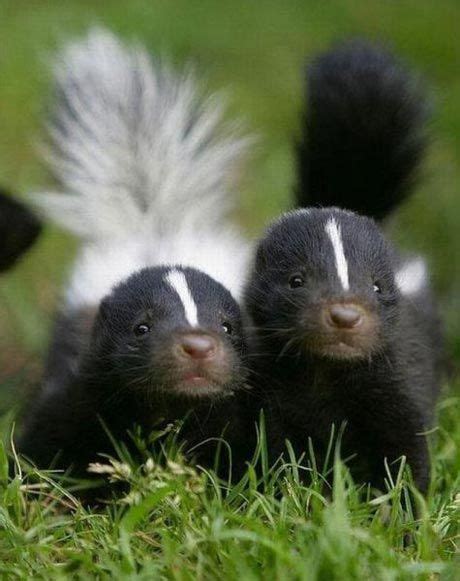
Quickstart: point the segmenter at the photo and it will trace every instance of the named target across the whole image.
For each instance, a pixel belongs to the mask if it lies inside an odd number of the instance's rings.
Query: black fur
[[[41,467],[56,466],[62,468],[73,466],[73,474],[84,475],[89,462],[99,460],[99,453],[114,454],[106,428],[116,440],[131,444],[127,433],[138,424],[145,435],[175,420],[187,419],[182,435],[188,449],[208,438],[224,436],[237,442],[245,436],[239,432],[237,402],[234,394],[245,387],[246,373],[244,362],[246,345],[239,307],[228,291],[208,276],[192,268],[182,268],[198,310],[199,329],[191,329],[186,320],[183,307],[178,295],[164,282],[170,267],[145,268],[116,287],[102,303],[96,313],[89,311],[64,315],[57,325],[43,391],[26,415],[25,428],[19,443],[20,452]],[[181,387],[184,368],[174,356],[177,338],[183,333],[201,331],[213,336],[222,350],[223,356],[214,367],[205,368],[209,384],[203,388]],[[205,464],[212,464],[217,444],[213,442],[196,449],[193,455]],[[138,337],[135,328],[145,323],[151,331]]]
[[[427,286],[414,295],[403,297],[395,282],[395,272],[402,261],[371,219],[336,209],[313,209],[287,214],[273,225],[259,245],[254,272],[247,291],[247,306],[256,326],[258,345],[254,365],[255,397],[255,418],[261,408],[265,408],[271,453],[274,459],[283,451],[285,439],[290,439],[298,455],[307,450],[308,437],[312,438],[319,466],[324,458],[333,423],[337,428],[347,423],[342,445],[342,457],[356,454],[350,465],[355,477],[381,487],[385,476],[384,457],[392,462],[406,454],[419,490],[426,491],[429,480],[429,462],[426,439],[422,432],[430,426],[439,385],[441,348],[441,336],[437,314]],[[352,302],[366,313],[366,323],[355,333],[345,333],[340,338],[324,323],[323,312],[329,304]],[[350,289],[344,290],[338,277],[331,241],[325,231],[326,224],[333,217],[339,226],[349,270]],[[303,284],[291,289],[293,276],[301,277]]]
[[[379,219],[383,218],[408,196],[426,149],[427,137],[425,125],[428,115],[428,105],[416,82],[395,57],[383,49],[366,42],[357,40],[341,44],[316,58],[308,68],[307,107],[303,123],[303,136],[297,152],[298,180],[296,191],[297,206],[335,206],[342,207]]]
[[[0,272],[10,269],[24,253],[36,240],[41,230],[41,226],[38,219],[23,205],[18,201],[0,190]]]
[[[259,245],[253,274],[247,289],[246,304],[255,324],[257,344],[254,368],[255,396],[254,417],[265,408],[272,457],[277,458],[289,438],[298,454],[306,451],[310,437],[321,468],[333,428],[346,423],[342,444],[342,457],[354,456],[349,465],[356,478],[382,488],[385,476],[384,458],[391,463],[405,454],[419,489],[426,492],[429,481],[429,459],[424,431],[431,425],[442,369],[442,335],[435,305],[426,280],[417,291],[403,295],[395,277],[404,261],[370,217],[381,220],[406,198],[426,145],[424,125],[428,109],[409,75],[391,55],[362,41],[348,42],[317,58],[309,71],[309,99],[302,143],[298,152],[298,206],[339,206],[360,212],[366,216],[335,208],[299,210],[287,214],[273,224]],[[356,326],[340,327],[333,322],[333,310],[350,309],[358,317]],[[331,231],[340,237],[348,270],[338,270]]]

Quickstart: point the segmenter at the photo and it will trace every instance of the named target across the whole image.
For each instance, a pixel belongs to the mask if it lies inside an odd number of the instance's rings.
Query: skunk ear
[[[0,190],[0,272],[9,269],[16,261],[33,243],[39,235],[41,228],[40,222],[33,213],[20,203]]]

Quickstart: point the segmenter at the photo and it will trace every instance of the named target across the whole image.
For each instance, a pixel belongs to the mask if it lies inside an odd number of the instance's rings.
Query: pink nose
[[[343,329],[350,329],[358,326],[362,321],[362,311],[354,305],[335,304],[328,307],[328,314],[329,324],[335,327]]]
[[[213,357],[217,349],[217,342],[212,336],[205,334],[186,334],[181,337],[179,343],[180,350],[188,357],[195,359],[205,359]]]

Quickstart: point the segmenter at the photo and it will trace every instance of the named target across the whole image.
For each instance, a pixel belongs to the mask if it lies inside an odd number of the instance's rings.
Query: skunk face
[[[122,389],[156,391],[168,395],[195,398],[207,396],[222,396],[230,394],[242,386],[244,379],[242,360],[245,348],[240,310],[236,302],[225,288],[210,277],[195,269],[176,267],[144,268],[116,287],[102,303],[93,330],[92,349],[96,351],[107,375],[113,376]]]
[[[395,283],[392,262],[392,252],[373,220],[345,211],[331,208],[294,211],[283,216],[271,226],[258,248],[254,274],[248,288],[247,303],[259,332],[278,353],[295,354],[308,353],[314,356],[344,360],[356,360],[367,358],[385,345],[397,314],[398,290]]]

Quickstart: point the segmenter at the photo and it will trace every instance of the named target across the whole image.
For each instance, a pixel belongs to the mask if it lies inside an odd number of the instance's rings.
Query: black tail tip
[[[15,199],[4,190],[0,189],[0,272],[10,269],[25,252],[37,239],[41,231],[41,224],[37,217],[26,207],[21,203]]]

